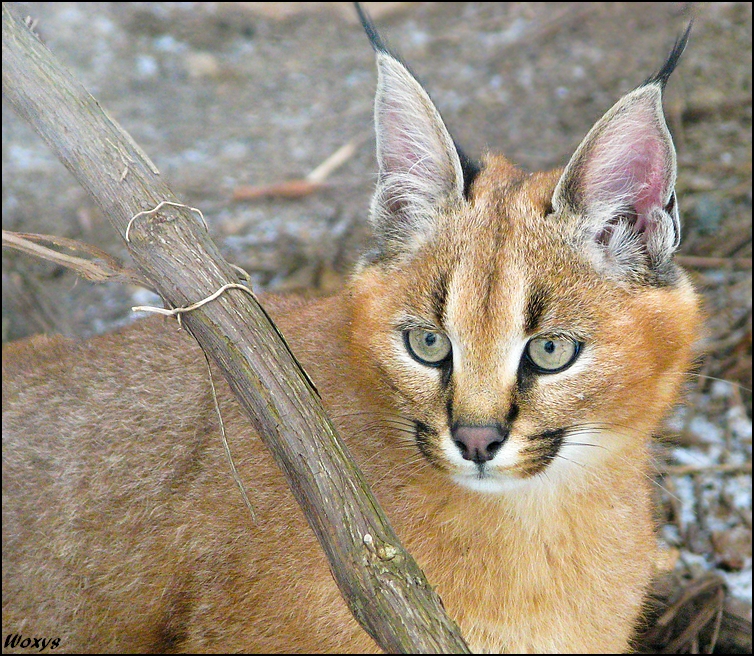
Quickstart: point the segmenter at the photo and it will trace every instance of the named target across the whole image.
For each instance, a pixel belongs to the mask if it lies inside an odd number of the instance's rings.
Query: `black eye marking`
[[[549,293],[542,287],[537,286],[531,289],[527,302],[525,313],[525,322],[524,329],[527,334],[536,333],[539,328],[539,324],[546,311],[549,301]]]
[[[448,274],[444,271],[436,279],[432,289],[431,296],[432,308],[435,320],[437,321],[438,325],[442,325],[448,293]]]
[[[512,402],[508,413],[505,420],[505,425],[509,427],[515,422],[519,414],[519,407],[516,401]]]

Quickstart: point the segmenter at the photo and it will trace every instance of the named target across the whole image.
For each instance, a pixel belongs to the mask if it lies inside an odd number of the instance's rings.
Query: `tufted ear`
[[[556,188],[553,199],[553,209],[565,208],[581,216],[587,239],[598,247],[606,265],[620,275],[628,275],[646,266],[658,271],[668,263],[680,240],[680,224],[674,189],[676,177],[676,159],[674,146],[663,116],[661,100],[662,92],[659,84],[649,84],[630,93],[619,101],[591,130],[569,162]]]
[[[662,111],[662,94],[664,86],[684,48],[688,35],[689,29],[677,43],[661,72],[647,81],[644,85],[626,95],[595,124],[578,148],[565,169],[555,190],[552,205],[556,211],[562,210],[580,216],[582,232],[598,263],[609,273],[628,278],[653,278],[661,282],[672,274],[671,258],[680,243],[680,223],[674,188],[676,179],[676,158],[675,149]]]
[[[413,252],[433,233],[438,212],[462,202],[479,170],[479,165],[467,158],[456,146],[435,106],[427,93],[407,68],[387,47],[372,21],[359,3],[355,3],[363,27],[376,53],[378,72],[378,82],[375,101],[376,150],[379,167],[379,176],[371,207],[371,217],[377,242],[375,251],[366,255],[369,260],[389,259],[399,254]]]
[[[439,113],[425,91],[403,64],[386,51],[377,51],[378,81],[375,103],[376,148],[379,167],[379,176],[371,207],[371,215],[382,256],[390,256],[396,251],[412,250],[432,232],[434,219],[439,209],[459,202],[463,199],[464,181],[461,159],[453,141]]]

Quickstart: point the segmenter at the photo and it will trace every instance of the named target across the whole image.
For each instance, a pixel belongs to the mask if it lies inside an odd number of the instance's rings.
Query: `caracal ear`
[[[432,234],[438,211],[462,202],[464,193],[464,175],[458,151],[439,113],[425,91],[403,64],[388,52],[377,50],[378,80],[375,105],[376,150],[379,167],[379,176],[371,207],[371,216],[374,226],[380,258],[389,258],[399,253],[414,251]]]
[[[554,193],[552,204],[555,211],[578,216],[582,234],[597,266],[608,274],[631,280],[652,280],[657,283],[672,282],[673,273],[672,256],[680,242],[680,222],[675,194],[676,168],[676,152],[663,114],[662,91],[684,48],[689,32],[688,28],[659,74],[650,79],[642,86],[626,95],[595,124],[578,148],[563,173]]]

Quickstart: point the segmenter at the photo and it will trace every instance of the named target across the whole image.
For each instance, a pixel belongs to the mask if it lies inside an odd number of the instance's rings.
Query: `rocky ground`
[[[678,193],[684,224],[682,259],[705,298],[709,317],[697,372],[690,380],[686,405],[671,416],[657,453],[657,493],[663,539],[668,547],[668,607],[658,629],[648,640],[675,651],[702,649],[711,641],[720,608],[727,629],[740,618],[751,642],[751,3],[395,3],[367,3],[380,27],[430,91],[458,142],[472,155],[496,149],[529,171],[563,165],[595,120],[623,94],[656,70],[691,17],[695,20],[690,45],[666,92],[666,109],[679,153]],[[338,288],[367,233],[366,216],[375,173],[372,107],[375,79],[374,57],[349,3],[56,3],[11,3],[13,11],[34,18],[38,35],[150,156],[180,198],[203,211],[226,257],[251,273],[257,288],[325,293]],[[125,248],[98,209],[41,141],[3,104],[3,229],[71,237],[126,259]],[[144,290],[115,285],[89,285],[57,266],[3,250],[3,341],[43,330],[88,336],[132,320],[130,306],[151,301]],[[343,163],[315,190],[293,185],[338,151]],[[720,649],[747,649],[722,631]]]

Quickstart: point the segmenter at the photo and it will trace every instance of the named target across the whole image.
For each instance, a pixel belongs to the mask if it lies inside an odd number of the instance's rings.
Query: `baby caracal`
[[[322,393],[326,406],[406,547],[415,557],[475,652],[625,652],[639,620],[655,557],[648,447],[653,432],[676,397],[688,367],[700,320],[697,295],[673,259],[681,235],[675,194],[676,156],[662,110],[662,91],[684,48],[688,30],[658,73],[619,100],[591,129],[563,170],[526,174],[497,154],[473,163],[459,151],[427,93],[367,23],[379,72],[375,114],[379,176],[370,212],[375,236],[343,293],[320,301],[268,296],[262,300]],[[328,564],[275,464],[223,382],[217,391],[229,441],[257,514],[253,523],[228,468],[204,359],[191,338],[164,319],[151,319],[83,343],[40,336],[3,349],[3,633],[58,638],[60,651],[149,651],[374,652],[377,647],[351,616],[329,572]]]

